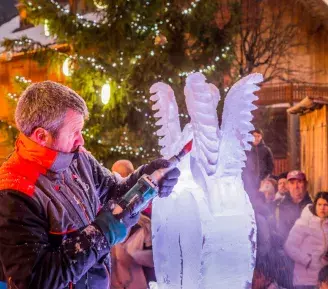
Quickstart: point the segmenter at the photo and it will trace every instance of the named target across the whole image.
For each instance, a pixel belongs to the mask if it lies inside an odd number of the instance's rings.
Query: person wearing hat
[[[282,244],[286,240],[291,229],[294,225],[296,220],[300,217],[302,211],[307,204],[312,203],[312,201],[307,191],[307,182],[306,175],[301,171],[297,170],[293,170],[288,173],[287,178],[287,185],[289,193],[287,193],[284,199],[276,202],[275,214],[276,224],[277,230],[282,239]]]
[[[289,289],[289,288],[293,288],[293,269],[294,265],[292,260],[286,255],[283,247],[288,237],[289,233],[297,220],[301,215],[301,213],[305,206],[312,203],[312,201],[307,191],[307,181],[306,176],[301,170],[293,170],[288,173],[287,178],[287,186],[289,191],[283,199],[275,202],[274,216],[275,218],[275,229],[272,233],[272,240],[273,248],[276,253],[276,278],[279,285]]]

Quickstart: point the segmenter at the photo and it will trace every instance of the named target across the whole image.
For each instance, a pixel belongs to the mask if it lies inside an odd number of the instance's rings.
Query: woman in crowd
[[[301,217],[296,222],[289,235],[285,244],[285,251],[295,263],[293,279],[293,284],[296,289],[316,289],[318,274],[321,268],[328,264],[327,254],[328,246],[328,192],[319,192],[316,196],[314,203],[306,206],[302,212]]]

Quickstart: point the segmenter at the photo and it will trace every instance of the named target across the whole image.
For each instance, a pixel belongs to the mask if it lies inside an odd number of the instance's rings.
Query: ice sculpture
[[[252,207],[244,190],[241,173],[246,157],[244,151],[251,148],[248,142],[252,140],[250,132],[254,128],[250,122],[252,118],[251,111],[257,107],[251,103],[258,98],[253,94],[259,87],[255,85],[262,81],[262,74],[252,74],[238,81],[229,91],[225,101],[221,129],[218,125],[217,106],[220,99],[219,90],[212,84],[208,84],[204,75],[200,73],[194,73],[187,77],[185,89],[186,102],[191,121],[181,132],[178,109],[173,90],[165,83],[156,83],[151,88],[151,100],[155,102],[152,110],[157,110],[155,117],[159,118],[156,124],[161,126],[157,133],[163,157],[170,157],[178,152],[193,137],[193,146],[190,156],[184,159],[179,165],[181,176],[173,194],[169,198],[155,199],[153,205],[152,225],[154,261],[158,289],[237,289],[248,288],[251,282],[254,262],[256,229]]]

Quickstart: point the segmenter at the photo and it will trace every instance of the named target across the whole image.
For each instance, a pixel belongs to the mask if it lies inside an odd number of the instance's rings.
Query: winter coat
[[[269,175],[272,174],[274,167],[273,155],[270,148],[269,147],[265,145],[264,141],[262,140],[259,144],[255,146],[252,143],[252,147],[251,150],[247,152],[246,171],[254,177],[260,180],[262,180]]]
[[[305,206],[313,202],[307,193],[304,198],[301,202],[297,204],[293,202],[291,197],[288,192],[285,197],[281,200],[275,202],[274,214],[276,226],[275,232],[273,232],[274,240],[275,245],[282,248],[282,247],[286,240],[290,231],[294,225],[296,221],[300,216]]]
[[[294,263],[285,252],[283,246],[287,238],[289,233],[296,221],[300,216],[303,209],[306,205],[312,202],[308,194],[306,194],[304,198],[301,202],[297,204],[293,202],[291,197],[288,193],[282,200],[275,201],[274,204],[272,214],[272,219],[274,220],[274,224],[271,231],[271,242],[272,248],[270,252],[270,265],[272,269],[273,267],[272,273],[273,279],[281,286],[289,289],[293,288],[293,283],[292,279]]]
[[[328,262],[321,257],[326,254],[328,249],[328,219],[322,220],[317,216],[313,214],[312,209],[313,205],[308,204],[304,209],[300,218],[297,220],[288,237],[284,247],[286,252],[295,262],[293,280],[294,286],[307,285],[317,285],[318,274],[321,268],[328,264]]]
[[[63,289],[67,288],[72,289],[106,289],[110,287],[110,261],[109,256],[110,246],[100,228],[93,222],[102,205],[110,199],[117,199],[135,184],[141,174],[143,168],[125,179],[119,179],[102,166],[87,152],[69,153],[62,153],[40,146],[25,136],[21,134],[16,142],[15,151],[0,169],[0,256],[9,289]]]

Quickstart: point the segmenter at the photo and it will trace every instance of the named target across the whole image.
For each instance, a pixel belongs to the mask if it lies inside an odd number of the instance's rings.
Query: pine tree
[[[34,57],[41,63],[59,65],[68,57],[72,75],[68,79],[68,84],[86,100],[90,113],[90,118],[86,123],[84,134],[87,148],[99,159],[108,165],[114,160],[128,158],[137,164],[158,156],[158,151],[155,120],[152,116],[149,89],[152,84],[159,81],[163,81],[173,86],[180,109],[182,125],[190,120],[184,104],[183,88],[187,74],[196,70],[205,73],[209,81],[222,88],[224,74],[230,69],[232,58],[230,51],[233,34],[233,24],[238,15],[232,15],[224,25],[218,25],[217,21],[222,5],[220,1],[207,0],[183,1],[143,0],[96,0],[87,2],[92,12],[82,15],[76,8],[54,0],[22,0],[27,9],[28,20],[35,25],[46,24],[51,34],[56,37],[57,43],[67,43],[70,47],[68,52],[58,51],[41,45],[27,38],[20,39],[20,41],[7,40],[3,43],[8,51],[36,51]],[[109,102],[104,105],[100,96],[104,83],[110,88],[111,94]]]

